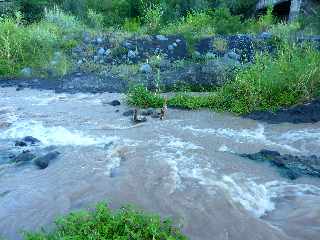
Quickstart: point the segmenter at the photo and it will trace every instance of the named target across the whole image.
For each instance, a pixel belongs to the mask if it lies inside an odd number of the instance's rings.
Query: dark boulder
[[[27,145],[27,143],[23,141],[16,141],[15,144],[16,147],[26,147]]]
[[[286,108],[280,109],[276,112],[264,111],[257,111],[243,116],[243,117],[252,119],[262,121],[273,124],[281,123],[286,122],[297,124],[302,123],[314,123],[320,121],[320,97],[308,103],[304,104],[297,105],[290,108]]]
[[[46,155],[39,157],[35,158],[33,161],[36,166],[40,168],[38,169],[44,169],[48,167],[50,162],[51,161],[57,158],[60,154],[60,152],[56,151],[48,153]]]
[[[133,116],[134,112],[134,110],[132,109],[129,110],[124,112],[122,115],[126,117]]]
[[[109,102],[109,105],[113,106],[117,106],[121,105],[120,101],[116,100],[112,100],[114,101]]]
[[[143,110],[141,113],[142,116],[151,116],[155,114],[155,110],[152,108],[148,108],[150,109]]]
[[[299,177],[304,176],[320,177],[320,158],[314,155],[310,156],[296,156],[287,154],[283,155],[275,151],[265,150],[261,150],[260,152],[252,154],[242,154],[239,156],[253,160],[263,162],[269,162],[272,166],[277,167],[280,171],[282,175],[292,180],[293,180]]]
[[[27,136],[23,138],[22,141],[26,143],[32,144],[33,145],[41,142],[40,141],[40,140],[37,139],[31,136]]]
[[[28,150],[24,151],[15,157],[12,158],[12,161],[16,163],[23,163],[32,161],[36,156]]]

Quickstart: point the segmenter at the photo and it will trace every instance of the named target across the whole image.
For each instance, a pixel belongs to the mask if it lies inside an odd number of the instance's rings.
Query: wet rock
[[[16,91],[20,91],[24,89],[24,86],[20,85],[22,84],[19,84],[16,89]]]
[[[307,176],[318,177],[320,178],[320,158],[314,155],[310,156],[295,156],[287,154],[281,155],[279,152],[267,150],[261,150],[260,152],[252,154],[241,154],[240,156],[253,160],[263,162],[269,162],[272,166],[276,167],[280,170],[281,174],[288,178],[292,180],[305,175]]]
[[[132,116],[134,114],[134,110],[132,109],[129,110],[124,112],[122,115],[126,117]]]
[[[243,117],[252,119],[262,121],[273,124],[275,124],[287,122],[296,124],[303,123],[314,123],[320,121],[320,97],[308,103],[297,105],[290,108],[284,108],[279,110],[275,112],[263,111],[257,111],[243,116]]]
[[[16,147],[26,147],[27,145],[27,143],[23,141],[16,141],[15,144]]]
[[[156,112],[156,110],[151,116],[151,118],[158,119],[156,118],[160,118],[160,112]]]
[[[23,163],[32,161],[36,156],[28,150],[24,151],[17,156],[12,158],[12,161],[16,163]]]
[[[35,158],[33,161],[36,166],[40,169],[44,169],[48,167],[50,162],[51,161],[57,158],[60,154],[60,152],[56,151],[52,152],[51,152],[43,156]]]
[[[132,120],[134,124],[137,124],[142,123],[147,121],[147,119],[148,118],[139,116],[138,111],[139,110],[135,109],[133,114],[133,118]]]
[[[144,64],[142,64],[140,68],[140,72],[145,73],[147,74],[152,73],[152,66],[151,68],[150,64],[146,63]]]
[[[155,114],[157,112],[152,108],[148,108],[150,109],[143,110],[141,113],[142,116],[151,116]]]
[[[118,100],[114,100],[110,102],[109,101],[109,105],[113,106],[117,106],[121,105],[121,102]]]
[[[32,145],[39,143],[40,143],[40,139],[39,141],[38,139],[31,136],[27,136],[22,139],[22,141],[26,143],[28,143]]]

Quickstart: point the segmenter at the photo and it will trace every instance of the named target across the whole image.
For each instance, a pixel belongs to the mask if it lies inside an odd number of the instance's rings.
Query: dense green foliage
[[[25,234],[25,240],[59,240],[63,239],[74,240],[85,240],[89,239],[94,240],[104,239],[117,240],[126,240],[130,239],[135,240],[183,240],[187,239],[173,226],[170,220],[162,220],[157,216],[144,213],[131,207],[123,208],[115,212],[111,211],[105,204],[102,203],[97,205],[96,210],[91,212],[85,211],[70,214],[56,221],[56,230],[50,233],[46,233],[42,232],[38,233],[29,233]]]
[[[81,23],[77,21],[75,17],[65,14],[58,10],[53,10],[46,13],[43,20],[36,24],[25,25],[22,21],[22,17],[19,13],[14,17],[0,19],[0,75],[5,76],[20,75],[20,70],[26,67],[31,67],[35,70],[41,71],[36,74],[47,74],[46,69],[50,69],[51,74],[65,74],[68,67],[68,62],[63,50],[67,50],[75,46],[77,39],[82,32]],[[72,38],[68,39],[64,36],[72,36]]]
[[[249,12],[255,5],[255,0],[241,0],[243,1],[229,0],[224,1],[220,0],[76,0],[78,1],[70,0],[17,0],[21,10],[27,19],[32,21],[37,20],[42,16],[44,7],[49,7],[55,5],[60,6],[63,10],[68,11],[78,16],[85,17],[90,9],[104,16],[104,24],[109,25],[121,24],[128,18],[142,18],[146,15],[146,10],[152,8],[157,7],[161,8],[163,15],[163,21],[169,21],[186,15],[190,10],[205,10],[214,7],[227,7],[235,14],[244,14]]]
[[[276,57],[266,54],[261,54],[256,57],[255,63],[244,68],[238,72],[233,80],[208,95],[200,96],[191,96],[188,93],[178,94],[168,100],[168,106],[180,107],[189,109],[208,108],[218,111],[227,111],[239,114],[243,114],[258,110],[275,110],[279,108],[293,105],[300,102],[304,102],[320,95],[320,52],[309,46],[300,47],[295,45],[283,44],[279,49]],[[163,103],[164,98],[157,94],[150,92],[141,86],[137,86],[130,91],[128,98],[128,103],[144,107],[161,107]]]

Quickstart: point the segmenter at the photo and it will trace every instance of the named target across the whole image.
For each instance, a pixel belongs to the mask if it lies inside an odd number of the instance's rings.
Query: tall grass
[[[81,23],[74,17],[66,14],[57,9],[46,11],[44,19],[37,23],[26,25],[22,22],[22,16],[18,12],[15,17],[0,18],[0,76],[16,76],[20,74],[21,68],[30,67],[38,74],[46,74],[47,70],[56,74],[65,74],[68,69],[69,65],[66,57],[64,51],[74,47],[75,41],[80,35],[83,30]]]
[[[217,91],[214,100],[214,104],[213,108],[224,111],[230,111],[239,114],[243,114],[258,110],[275,110],[281,107],[289,106],[312,99],[312,98],[320,95],[320,53],[310,46],[299,47],[286,44],[279,50],[277,57],[275,58],[267,54],[261,54],[256,57],[256,62],[252,65],[244,69],[238,73],[233,81],[227,84]]]

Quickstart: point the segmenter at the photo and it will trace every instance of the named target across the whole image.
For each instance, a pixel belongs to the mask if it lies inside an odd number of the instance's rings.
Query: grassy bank
[[[276,56],[264,53],[256,56],[256,59],[254,63],[238,71],[233,79],[223,86],[212,92],[204,96],[191,96],[187,93],[177,93],[175,96],[168,99],[168,106],[190,109],[208,108],[217,111],[226,111],[238,114],[245,114],[253,111],[262,110],[275,110],[281,107],[285,107],[310,100],[320,95],[320,52],[308,45],[300,46],[285,43],[280,46]],[[164,99],[161,95],[148,91],[144,86],[136,86],[128,93],[128,102],[139,107],[162,107]]]
[[[96,210],[91,212],[85,211],[72,213],[56,221],[56,230],[49,233],[42,232],[36,233],[25,233],[24,240],[56,240],[60,239],[79,240],[91,239],[92,240],[104,239],[123,240],[131,239],[134,240],[160,240],[164,239],[171,240],[185,240],[187,238],[181,234],[179,230],[173,226],[170,220],[161,220],[159,216],[147,214],[129,207],[123,208],[117,211],[112,211],[103,203],[97,205]]]

